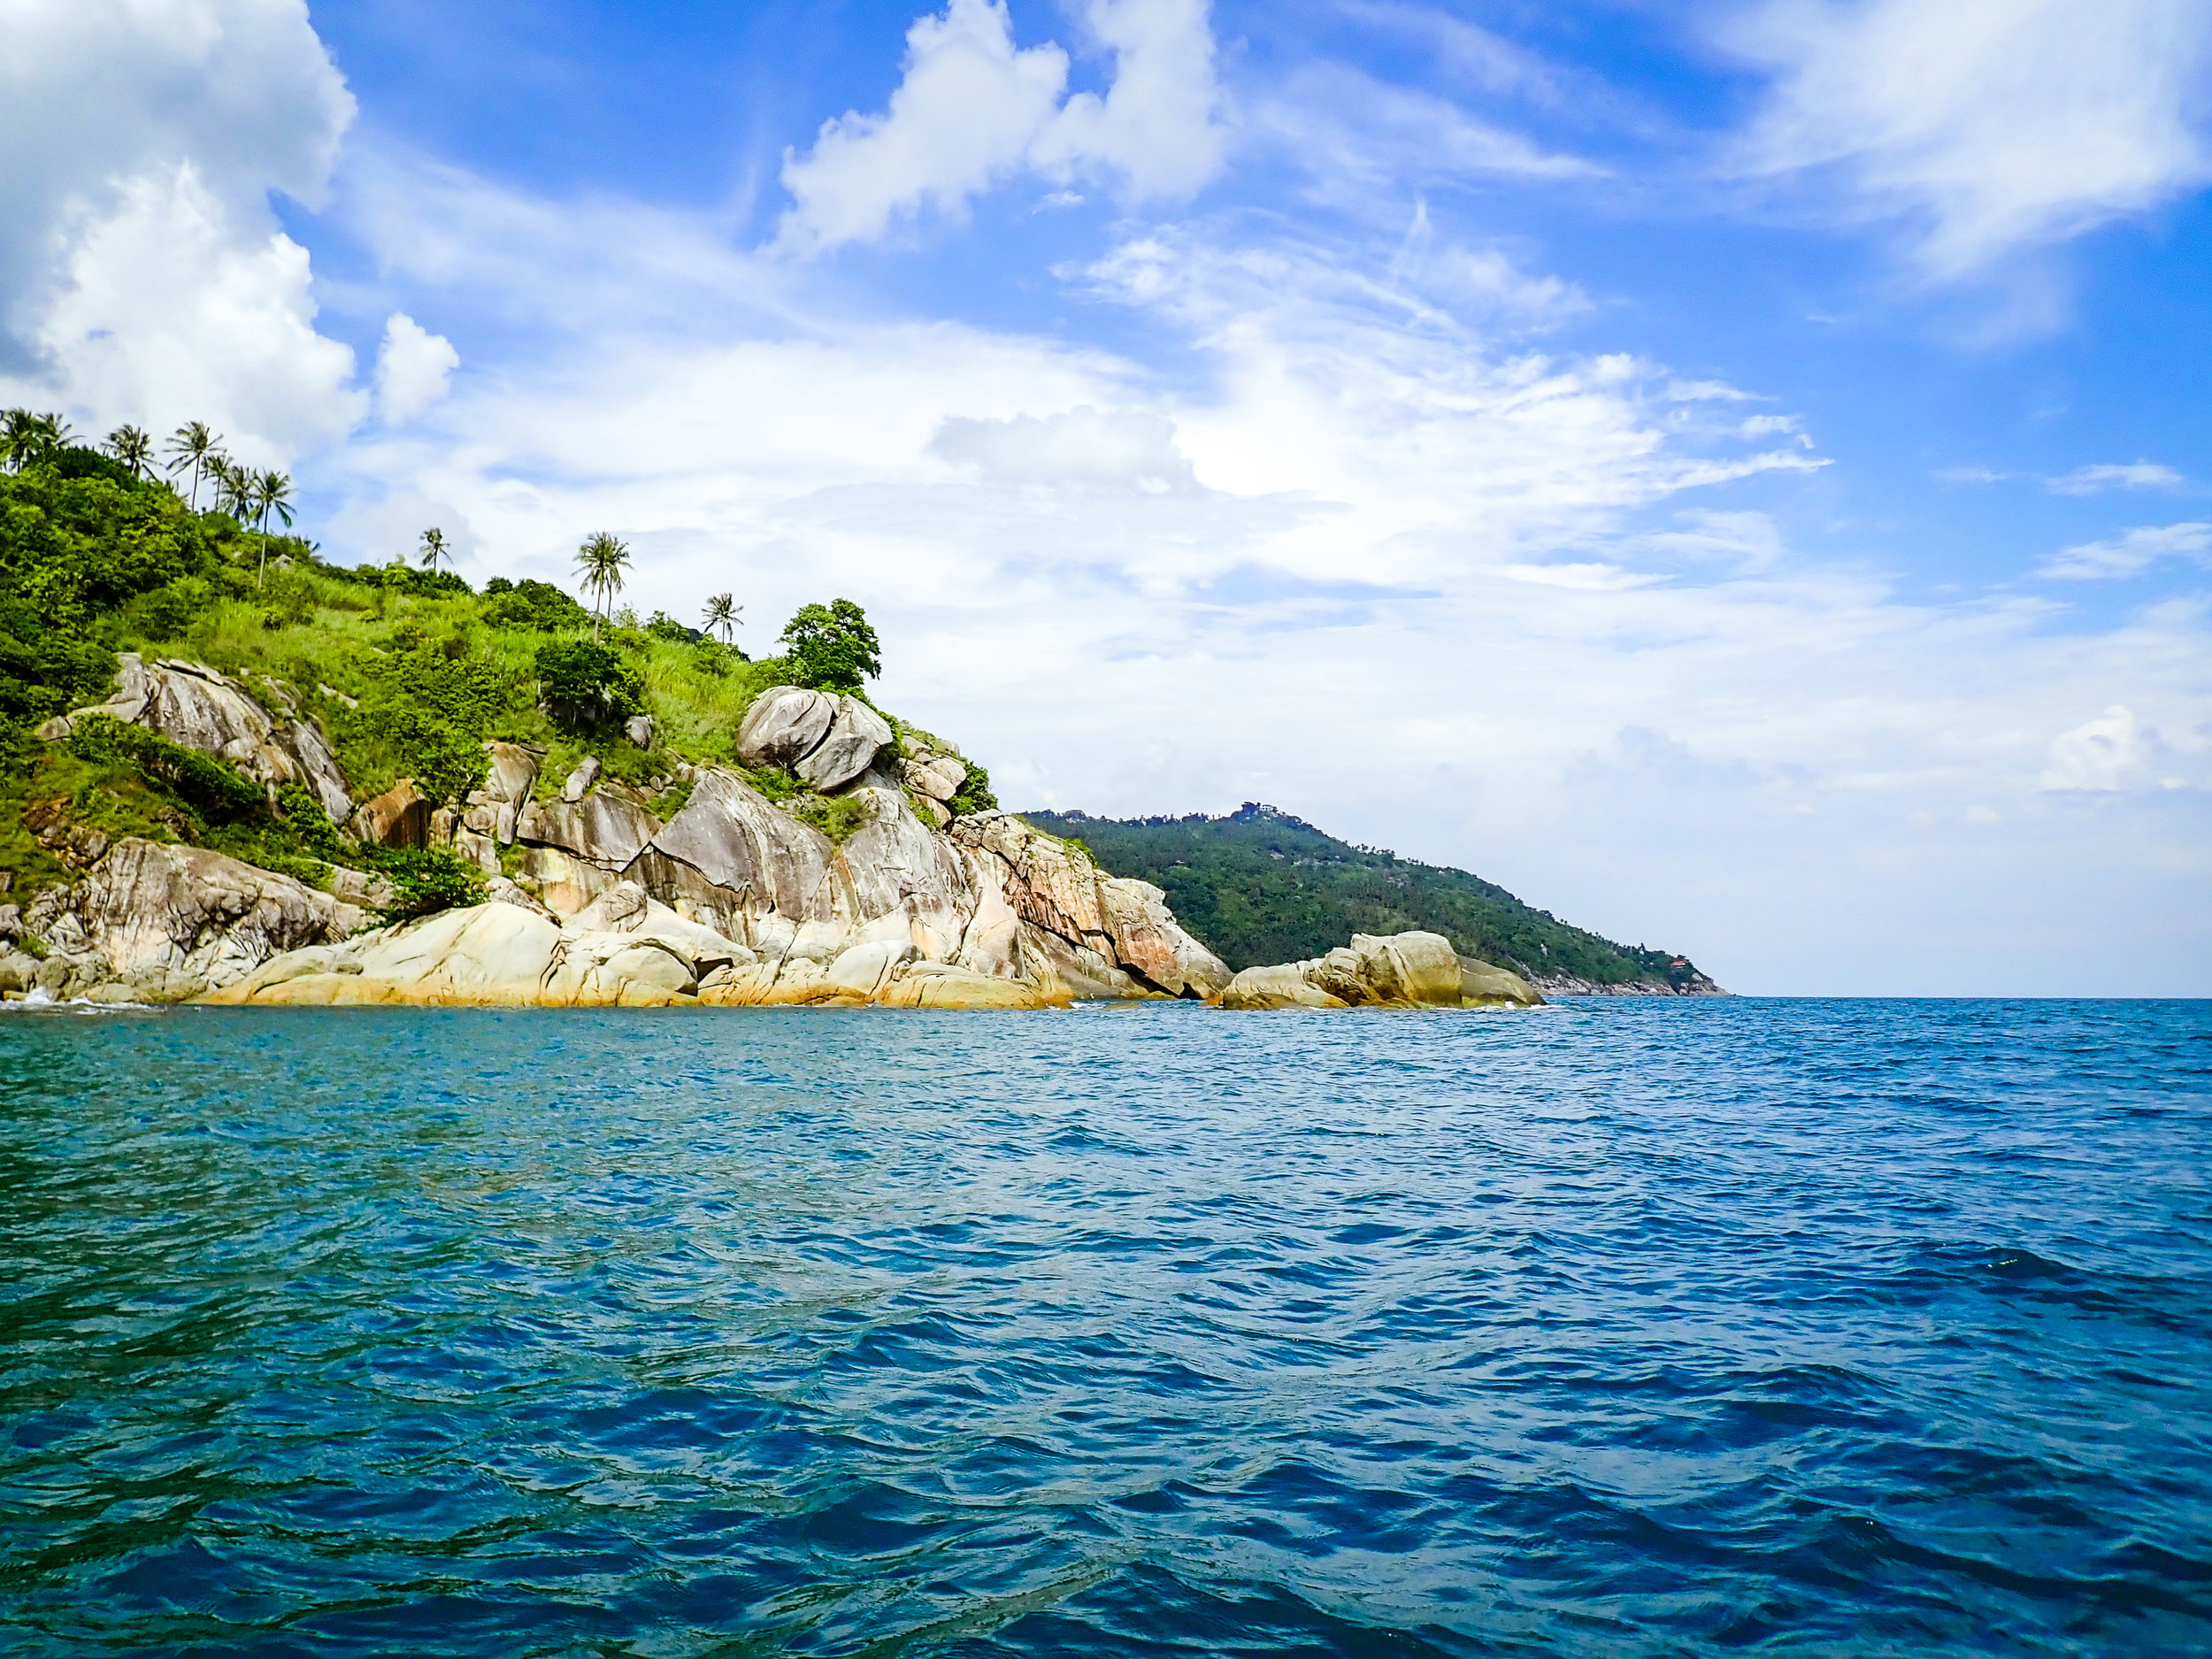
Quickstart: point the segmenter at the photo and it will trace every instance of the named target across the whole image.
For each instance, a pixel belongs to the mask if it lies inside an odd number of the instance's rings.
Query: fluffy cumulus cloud
[[[431,406],[445,395],[449,376],[459,363],[458,352],[445,337],[429,333],[403,312],[390,316],[379,353],[376,372],[376,399],[379,415],[388,425],[404,424]]]
[[[2124,788],[2147,772],[2152,758],[2152,736],[2126,705],[2114,704],[2101,715],[2062,733],[2049,744],[2048,763],[2039,777],[2040,788],[2056,792],[2112,793]]]
[[[158,427],[191,417],[223,426],[242,454],[272,459],[340,434],[363,412],[349,349],[319,334],[306,252],[278,227],[268,204],[271,191],[311,202],[324,190],[354,104],[298,0],[17,0],[8,7],[0,73],[0,393],[58,401],[96,425],[127,419]]]
[[[781,176],[795,202],[779,232],[782,246],[806,252],[882,238],[895,225],[926,211],[956,215],[978,195],[1019,173],[1061,181],[1102,177],[1133,202],[1188,196],[1214,176],[1223,154],[1206,0],[1088,0],[1084,19],[1115,65],[1108,91],[1065,96],[1070,57],[1057,43],[1017,48],[1005,0],[950,0],[944,13],[920,18],[910,28],[903,77],[883,114],[851,112],[826,123],[808,153],[787,155]]]
[[[2052,242],[2164,203],[2212,178],[2201,81],[2212,56],[2212,10],[2194,0],[1769,0],[1736,18],[1728,38],[1740,51],[1777,73],[1771,99],[1745,142],[1740,165],[1764,175],[1812,174],[1834,183],[1847,213],[1898,220],[1921,271],[1937,280],[1966,277],[2018,249]]]

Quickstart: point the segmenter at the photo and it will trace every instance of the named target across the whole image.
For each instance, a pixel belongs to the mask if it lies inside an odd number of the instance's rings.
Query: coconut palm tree
[[[169,471],[180,473],[188,466],[192,469],[192,511],[200,511],[200,480],[203,475],[211,475],[215,470],[212,463],[222,458],[222,437],[209,430],[205,420],[188,420],[169,437]]]
[[[150,475],[153,452],[151,440],[146,433],[134,425],[125,424],[117,427],[108,434],[104,447],[112,457],[127,467],[135,479]]]
[[[292,523],[292,484],[288,476],[273,470],[268,470],[246,475],[251,506],[257,514],[262,541],[260,567],[257,583],[258,588],[265,580],[269,541],[267,525],[270,515],[274,512],[288,528]]]
[[[4,455],[10,470],[19,472],[26,466],[63,444],[71,434],[67,421],[60,414],[35,412],[19,407],[0,415],[0,455]]]
[[[18,472],[41,450],[42,435],[39,418],[27,408],[15,408],[0,414],[0,459],[4,459],[9,471]]]
[[[600,624],[606,612],[609,601],[624,588],[624,573],[631,561],[626,545],[608,532],[595,532],[581,543],[576,563],[587,591],[596,595],[594,633],[595,641],[600,637]]]
[[[420,561],[425,567],[435,573],[442,559],[449,567],[451,557],[445,536],[441,529],[434,526],[424,530],[420,539]]]
[[[734,626],[739,626],[742,607],[733,604],[733,595],[727,593],[710,596],[703,612],[703,620],[708,633],[719,633],[726,646],[731,643],[731,634]]]

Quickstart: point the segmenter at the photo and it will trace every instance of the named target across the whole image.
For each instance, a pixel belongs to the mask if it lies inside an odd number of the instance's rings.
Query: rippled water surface
[[[1162,1006],[1052,1014],[185,1010],[0,1018],[0,1641],[5,1652],[355,1655],[1171,1655],[2185,1654],[2212,1649],[2212,1005],[1589,1001],[1530,1016],[1229,1014]]]

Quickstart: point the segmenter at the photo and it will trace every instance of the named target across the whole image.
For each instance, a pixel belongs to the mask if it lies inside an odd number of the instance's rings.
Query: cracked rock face
[[[75,988],[115,987],[117,1000],[174,1001],[242,979],[274,955],[343,940],[366,919],[361,909],[285,877],[204,849],[154,842],[133,837],[120,840],[75,884],[41,894],[26,922],[69,966]]]

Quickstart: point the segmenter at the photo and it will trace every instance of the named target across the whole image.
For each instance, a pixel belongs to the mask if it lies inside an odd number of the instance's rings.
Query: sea
[[[1525,1013],[1218,1012],[1191,1005],[1094,1005],[1066,1011],[35,1010],[0,1015],[0,1653],[331,1656],[1208,1655],[2202,1655],[2212,1651],[2212,1002],[1591,999]]]

